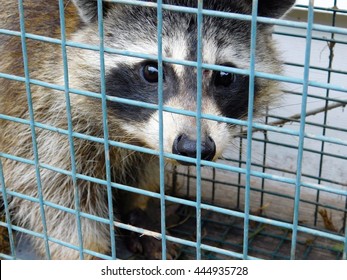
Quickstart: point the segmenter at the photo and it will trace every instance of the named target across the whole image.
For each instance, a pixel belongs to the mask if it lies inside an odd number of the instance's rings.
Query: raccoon
[[[42,238],[33,238],[32,242],[37,252],[43,256],[49,250],[51,259],[77,259],[81,257],[78,248],[83,245],[83,259],[97,258],[91,252],[110,254],[111,235],[109,223],[90,218],[94,215],[108,220],[111,205],[116,219],[122,222],[154,230],[150,217],[146,211],[148,207],[148,197],[114,189],[110,199],[106,185],[99,181],[108,179],[114,183],[159,192],[159,161],[157,156],[111,145],[105,156],[103,112],[100,92],[104,81],[106,96],[158,104],[159,69],[157,60],[121,55],[111,51],[104,51],[105,79],[101,81],[97,0],[73,0],[64,2],[65,30],[68,41],[95,46],[94,49],[79,48],[71,44],[66,45],[68,77],[64,80],[64,63],[61,44],[53,40],[41,41],[29,36],[25,39],[28,58],[28,76],[25,77],[21,38],[15,35],[0,34],[0,73],[7,74],[0,77],[0,154],[6,189],[12,193],[7,195],[12,223],[39,234],[47,232],[50,238],[46,244]],[[103,1],[103,19],[104,45],[107,50],[114,49],[146,54],[152,57],[158,56],[157,11],[153,6],[128,5]],[[203,15],[202,36],[202,59],[204,63],[248,70],[250,61],[251,22]],[[109,140],[159,150],[159,111],[109,99],[106,104],[108,136]],[[248,111],[249,76],[203,68],[201,112],[207,114],[245,120]],[[189,61],[197,61],[197,16],[193,13],[183,13],[164,9],[162,35],[163,57]],[[163,102],[164,106],[196,112],[197,108],[197,69],[193,67],[163,62]],[[163,151],[193,159],[197,153],[196,117],[163,111]],[[24,0],[25,32],[32,34],[61,40],[61,32],[58,0],[40,1]],[[201,119],[201,159],[215,162],[236,133],[235,127],[227,123]],[[271,37],[271,25],[257,23],[256,71],[281,74],[281,63]],[[162,258],[160,241],[132,233],[126,238],[129,249],[134,252],[140,252],[148,259]],[[259,113],[280,92],[278,82],[256,78],[254,112]],[[250,15],[252,11],[252,0],[208,0],[203,2],[204,9]],[[21,31],[17,0],[0,0],[0,28]],[[258,16],[280,18],[293,6],[295,0],[258,0]],[[164,4],[196,8],[198,0],[163,0]],[[173,246],[168,246],[167,259],[175,258],[178,250]],[[192,162],[166,158],[167,163],[188,165]],[[86,214],[77,217],[74,210],[79,210]],[[106,172],[106,161],[110,162],[110,173]],[[73,132],[72,140],[67,134],[70,128]],[[28,103],[28,95],[32,101],[32,111]],[[58,210],[57,205],[65,207],[66,211]],[[76,249],[66,246],[64,242],[74,245]],[[65,96],[64,91],[68,86],[70,92]],[[10,120],[3,116],[12,116],[16,121]],[[40,200],[44,201],[44,208],[40,208]],[[67,105],[71,105],[70,119]],[[20,160],[15,160],[7,155],[12,155]],[[94,94],[82,95],[81,91]],[[78,233],[81,226],[82,240]]]

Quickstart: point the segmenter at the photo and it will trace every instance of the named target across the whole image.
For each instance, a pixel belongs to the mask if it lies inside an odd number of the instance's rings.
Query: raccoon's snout
[[[175,154],[189,157],[196,158],[197,151],[196,140],[192,140],[185,134],[180,134],[174,141],[172,151]],[[201,141],[201,159],[203,160],[207,160],[209,161],[213,159],[216,153],[216,146],[214,141],[211,137],[207,136],[205,141]],[[187,162],[178,160],[179,163],[183,165],[194,165],[191,163]]]

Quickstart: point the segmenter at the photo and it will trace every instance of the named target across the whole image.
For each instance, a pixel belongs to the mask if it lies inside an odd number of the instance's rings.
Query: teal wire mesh
[[[343,110],[346,104],[346,81],[347,67],[337,63],[341,59],[339,53],[346,51],[347,39],[346,9],[337,9],[340,0],[335,2],[335,8],[330,9],[315,7],[315,13],[324,11],[324,27],[312,34],[313,47],[312,51],[320,63],[313,60],[309,70],[321,76],[318,81],[322,86],[318,88],[308,87],[308,104],[316,104],[307,108],[306,131],[324,138],[305,138],[305,144],[303,148],[303,158],[302,180],[309,183],[301,188],[298,225],[310,229],[315,230],[313,234],[300,228],[294,241],[296,245],[295,259],[341,259],[346,246],[343,241],[346,234],[347,198],[347,181],[345,169],[347,158],[347,146],[336,142],[325,142],[324,139],[347,139],[346,114]],[[295,192],[291,183],[277,182],[263,176],[251,176],[250,187],[250,214],[263,219],[256,221],[250,218],[248,232],[248,255],[256,258],[273,259],[291,259],[292,230],[286,226],[281,228],[281,223],[291,226]],[[210,259],[242,258],[244,246],[244,219],[238,215],[226,215],[203,207],[201,219],[201,259]],[[296,135],[283,135],[274,131],[263,131],[255,128],[252,140],[253,149],[251,166],[252,170],[294,180],[296,176],[295,163],[298,148]],[[245,175],[231,170],[223,170],[216,168],[203,168],[201,181],[202,203],[244,214],[245,191],[246,181]],[[297,130],[300,119],[300,104],[302,96],[302,87],[287,83],[284,89],[284,98],[293,100],[289,107],[284,101],[282,107],[269,110],[267,116],[261,119],[260,123]],[[174,221],[168,222],[170,235],[190,241],[196,241],[197,229],[195,212],[190,206],[178,204],[174,205],[167,202],[166,208],[174,208]],[[194,170],[181,168],[173,171],[165,182],[172,195],[195,202],[196,182]],[[234,167],[246,169],[246,155],[247,141],[244,129],[240,128],[240,135],[235,140],[231,152],[218,162]],[[275,27],[274,36],[280,40],[293,40],[299,43],[304,54],[306,34],[304,29]],[[298,72],[301,76],[304,68],[303,60],[299,61],[288,59],[284,62],[288,73]],[[181,259],[195,259],[197,252],[195,247],[183,245],[181,249]],[[307,6],[300,6],[303,15],[307,15]],[[330,187],[328,191],[314,187],[321,185]],[[345,31],[334,34],[335,27]],[[208,245],[225,251],[212,250]],[[337,115],[338,120],[334,123],[331,119]],[[266,219],[279,222],[269,224]],[[1,227],[6,226],[6,222],[2,221]],[[23,231],[31,236],[33,233]],[[17,78],[23,82],[25,78]],[[332,86],[324,88],[324,84]]]

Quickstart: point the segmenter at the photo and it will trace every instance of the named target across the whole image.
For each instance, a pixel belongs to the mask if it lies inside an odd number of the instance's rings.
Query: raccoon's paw
[[[141,254],[147,259],[157,260],[162,259],[162,241],[154,237],[149,236],[145,235],[141,235],[135,232],[131,232],[126,238],[126,244],[128,249],[132,252],[136,254]],[[153,231],[160,232],[160,224],[156,223],[148,216],[146,212],[140,209],[135,209],[129,213],[129,223],[132,225]],[[171,242],[167,242],[166,251],[166,259],[171,260],[177,259],[180,254],[180,246],[177,244]]]

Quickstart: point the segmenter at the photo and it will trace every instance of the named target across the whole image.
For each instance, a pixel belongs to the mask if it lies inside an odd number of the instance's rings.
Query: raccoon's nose
[[[192,140],[185,134],[183,134],[178,136],[175,140],[173,144],[172,152],[175,154],[189,157],[194,158],[196,158],[197,150],[196,144],[196,140]],[[206,140],[201,142],[201,159],[203,160],[207,160],[209,161],[213,159],[216,153],[216,148],[215,143],[211,137],[206,137]],[[187,162],[178,160],[179,163],[183,165],[194,165],[191,163]]]

